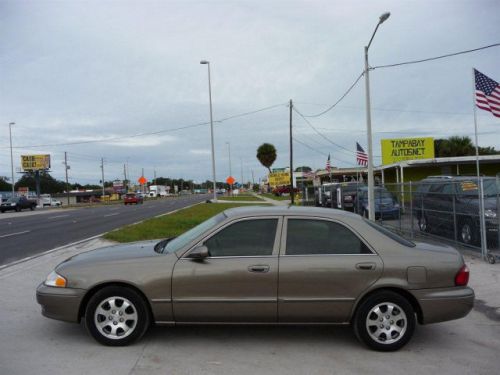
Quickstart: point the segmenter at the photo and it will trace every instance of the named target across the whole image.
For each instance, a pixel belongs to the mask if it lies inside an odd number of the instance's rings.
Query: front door
[[[279,237],[281,225],[281,219],[277,217],[239,219],[229,223],[214,234],[198,243],[208,247],[209,257],[202,260],[194,260],[187,257],[190,252],[176,263],[173,274],[172,291],[175,322],[277,322],[277,293]]]

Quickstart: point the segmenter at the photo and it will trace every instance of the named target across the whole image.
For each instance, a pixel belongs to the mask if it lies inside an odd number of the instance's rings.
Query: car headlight
[[[394,203],[394,206],[393,207],[397,209],[401,207],[400,206],[398,203]]]
[[[488,210],[485,210],[484,214],[486,218],[495,218],[497,217],[497,213],[494,211],[490,209],[486,209]]]
[[[58,274],[54,271],[52,271],[47,277],[44,283],[47,286],[56,287],[60,287],[64,288],[67,284],[67,280],[63,277]]]
[[[16,206],[16,203],[12,203],[9,205],[13,206]]]

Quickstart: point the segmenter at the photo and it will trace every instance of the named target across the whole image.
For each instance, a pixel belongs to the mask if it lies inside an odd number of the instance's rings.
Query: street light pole
[[[211,141],[212,168],[213,182],[213,198],[214,202],[217,202],[216,187],[216,182],[215,159],[214,142],[213,121],[212,99],[211,92],[211,85],[210,66],[210,62],[205,60],[201,60],[199,64],[206,64],[208,68],[208,78],[209,94],[210,116]]]
[[[13,198],[15,194],[14,179],[14,172],[13,159],[13,155],[12,140],[11,129],[12,125],[16,125],[14,124],[16,123],[13,122],[9,123],[9,131],[10,147],[11,167],[11,174],[12,194],[12,198]]]
[[[233,177],[232,176],[232,168],[231,157],[231,153],[230,142],[226,142],[226,143],[228,147],[229,165],[229,176]],[[232,195],[233,185],[234,184],[230,184],[230,189]]]
[[[370,95],[369,74],[368,51],[370,46],[379,26],[390,17],[390,13],[386,12],[380,16],[379,21],[375,29],[367,46],[364,47],[365,66],[365,70],[364,72],[365,76],[366,98],[366,112],[367,132],[368,154],[368,202],[369,208],[368,212],[370,220],[375,221],[375,210],[374,187],[373,160],[372,134],[371,121],[371,110]]]

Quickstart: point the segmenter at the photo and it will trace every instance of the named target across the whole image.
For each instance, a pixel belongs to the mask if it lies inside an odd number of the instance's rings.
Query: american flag
[[[357,164],[366,167],[368,164],[368,157],[363,148],[356,142],[357,151],[356,154]]]
[[[485,75],[474,69],[475,80],[476,96],[476,105],[480,108],[484,110],[489,111],[496,117],[500,117],[500,87],[498,83]]]
[[[330,155],[329,153],[328,158],[326,164],[326,169],[330,174],[331,170],[331,164],[330,159]]]

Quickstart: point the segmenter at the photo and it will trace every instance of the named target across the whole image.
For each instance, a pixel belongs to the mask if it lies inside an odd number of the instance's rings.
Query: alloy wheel
[[[97,307],[94,314],[94,322],[97,329],[102,335],[110,339],[122,339],[133,333],[136,328],[138,320],[138,315],[137,310],[133,303],[125,297],[113,296],[102,300]]]
[[[381,344],[392,344],[400,340],[404,335],[406,331],[408,323],[407,317],[403,309],[393,302],[384,302],[376,305],[368,312],[366,319],[366,329],[371,339]]]

